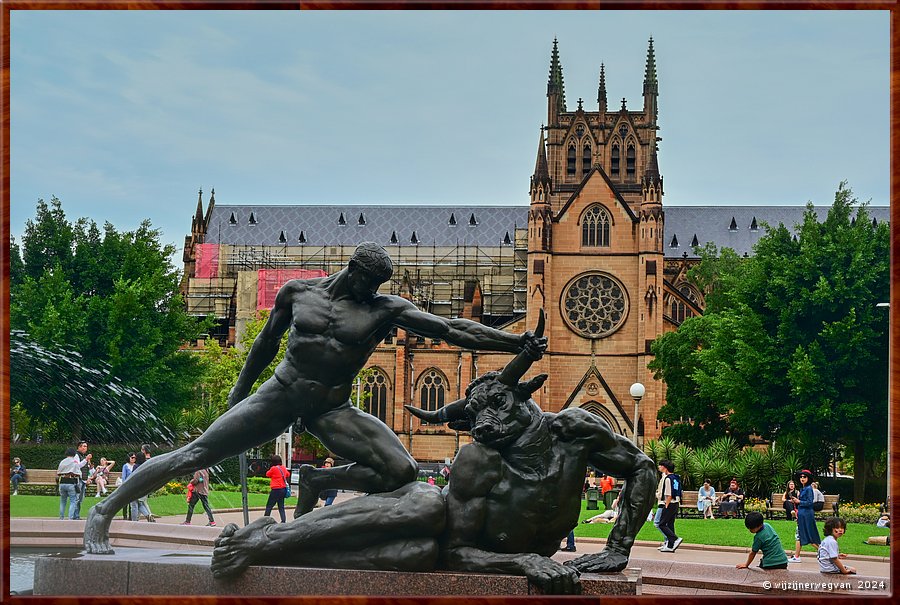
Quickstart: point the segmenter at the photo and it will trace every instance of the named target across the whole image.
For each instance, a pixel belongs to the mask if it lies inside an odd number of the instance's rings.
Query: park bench
[[[688,516],[693,517],[702,517],[703,513],[698,508],[699,490],[694,491],[683,491],[679,509],[679,516],[684,517]],[[716,497],[712,504],[714,517],[718,511],[718,497]],[[743,507],[740,507],[737,513],[742,514]]]
[[[58,494],[56,469],[28,469],[26,473],[26,481],[20,482],[18,488],[19,494]],[[115,489],[117,479],[121,477],[121,472],[111,472],[107,484],[107,490],[111,491]],[[88,486],[86,495],[93,496],[96,488],[92,483]]]
[[[824,496],[825,500],[823,510],[814,512],[817,519],[822,519],[834,516],[838,516],[838,512],[840,496],[839,494],[825,494]]]
[[[815,519],[822,519],[838,515],[839,502],[840,498],[839,494],[824,494],[825,500],[823,510],[815,512]],[[782,499],[783,492],[772,492],[771,498],[767,502],[766,518],[772,519],[779,515],[784,515]]]
[[[767,500],[766,519],[773,519],[779,516],[783,516],[785,512],[783,506],[782,497],[785,492],[772,492],[770,499]]]
[[[697,508],[699,491],[682,491],[682,494],[679,509],[679,517],[692,516],[699,516],[700,511]]]

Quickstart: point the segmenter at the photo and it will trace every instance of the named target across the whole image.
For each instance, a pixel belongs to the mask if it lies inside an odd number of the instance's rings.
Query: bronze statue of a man
[[[160,487],[173,477],[210,466],[275,438],[297,419],[332,452],[353,463],[329,469],[302,468],[300,514],[313,508],[319,491],[330,488],[387,493],[416,479],[417,465],[392,430],[376,418],[353,407],[349,400],[352,382],[378,345],[395,326],[429,337],[440,338],[461,347],[515,353],[526,349],[536,355],[546,348],[546,339],[528,332],[518,335],[502,332],[465,319],[446,319],[421,311],[403,297],[377,294],[378,287],[392,276],[392,262],[384,248],[371,242],[358,245],[346,268],[328,277],[288,281],[279,291],[267,322],[252,346],[246,362],[229,397],[229,409],[195,441],[171,453],[151,458],[111,496],[94,506],[85,526],[84,545],[88,553],[112,553],[109,543],[109,525],[116,511],[129,502]],[[287,352],[270,379],[248,398],[249,391],[262,372],[275,358],[283,333],[289,332]]]

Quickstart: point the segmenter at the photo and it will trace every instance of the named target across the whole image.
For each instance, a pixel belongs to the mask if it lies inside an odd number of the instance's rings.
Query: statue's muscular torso
[[[274,372],[278,381],[303,399],[301,415],[319,413],[344,403],[349,399],[353,379],[364,366],[372,352],[391,330],[394,318],[402,311],[402,300],[391,296],[376,295],[368,302],[359,302],[348,296],[334,298],[329,278],[311,280],[296,280],[286,283],[279,297],[279,304],[289,305],[291,310],[286,355]]]
[[[498,451],[476,442],[463,447],[452,468],[450,492],[456,496],[450,500],[449,515],[463,515],[470,511],[465,505],[470,497],[483,498],[483,514],[476,527],[468,526],[470,545],[487,551],[512,553],[532,552],[549,556],[556,552],[560,541],[578,521],[587,451],[578,441],[563,440],[551,429],[547,435],[549,445],[541,461],[539,473],[521,472],[504,460]],[[455,478],[457,485],[474,476],[479,477],[460,493],[453,484]],[[552,425],[555,414],[545,414],[545,421]]]

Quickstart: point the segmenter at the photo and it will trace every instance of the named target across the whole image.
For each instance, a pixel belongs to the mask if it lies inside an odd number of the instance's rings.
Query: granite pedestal
[[[346,595],[416,596],[467,595],[478,596],[543,594],[521,576],[444,572],[423,573],[261,566],[254,566],[234,579],[214,579],[209,568],[212,552],[132,548],[117,548],[115,555],[76,554],[40,558],[35,565],[34,595],[222,595],[245,596]],[[631,568],[615,574],[584,574],[581,579],[584,595],[635,595],[641,593],[641,569]]]

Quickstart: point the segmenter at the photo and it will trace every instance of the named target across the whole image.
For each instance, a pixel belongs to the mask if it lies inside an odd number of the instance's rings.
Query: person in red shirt
[[[277,454],[272,456],[271,461],[271,465],[265,475],[270,478],[270,493],[266,504],[265,515],[269,517],[275,503],[277,505],[282,524],[286,522],[284,502],[287,495],[287,486],[291,472],[283,465],[281,457]]]
[[[605,474],[600,479],[599,483],[601,490],[601,495],[606,493],[610,490],[614,488],[616,484],[615,478],[609,475]]]

